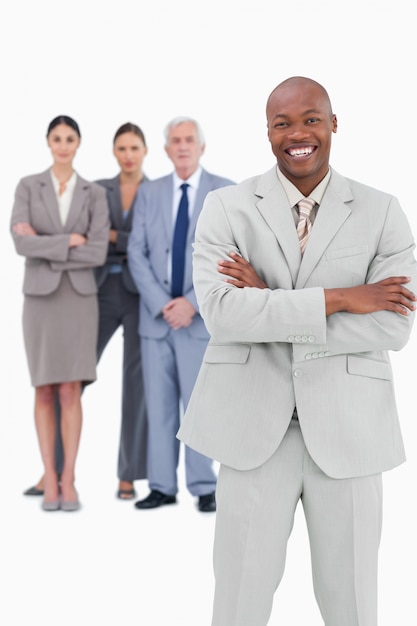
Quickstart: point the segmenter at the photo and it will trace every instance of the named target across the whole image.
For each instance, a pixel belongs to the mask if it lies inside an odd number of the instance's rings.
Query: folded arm
[[[108,248],[109,228],[110,224],[108,207],[105,192],[99,187],[91,190],[90,205],[90,219],[86,233],[71,233],[67,259],[61,262],[51,262],[51,268],[58,271],[67,270],[75,270],[84,268],[101,266],[105,263]]]
[[[223,208],[213,196],[205,201],[209,206],[200,219],[194,253],[194,272],[196,289],[204,319],[211,335],[220,340],[238,341],[293,342],[295,337],[302,335],[315,345],[315,349],[331,354],[388,349],[400,349],[407,341],[411,330],[416,304],[416,264],[413,256],[414,242],[407,221],[398,204],[394,201],[379,242],[379,248],[369,267],[365,284],[347,288],[314,287],[302,289],[270,289],[265,279],[244,259],[234,239],[231,227]],[[293,345],[303,358],[303,351],[311,350],[312,345]]]
[[[107,200],[102,192],[92,194],[91,218],[87,233],[54,233],[48,234],[38,233],[31,224],[30,191],[22,180],[17,187],[11,221],[11,232],[17,253],[23,256],[49,261],[52,269],[56,270],[79,269],[85,267],[93,267],[104,263],[107,248],[108,230],[109,226]]]
[[[11,232],[16,250],[18,254],[29,258],[36,258],[50,261],[54,260],[58,261],[62,261],[66,259],[68,255],[70,236],[69,234],[54,234],[42,235],[37,233],[31,224],[31,218],[30,207],[31,201],[29,188],[24,180],[21,180],[16,189],[14,202],[11,219]]]
[[[412,280],[409,276],[387,278],[376,283],[360,285],[356,287],[324,289],[326,312],[327,316],[341,311],[357,314],[372,313],[383,310],[396,312],[401,315],[407,315],[416,308],[417,296],[404,286]],[[268,288],[266,284],[258,275],[250,263],[234,252],[229,255],[232,261],[220,260],[218,267],[219,272],[228,276],[226,282],[239,288],[248,287],[262,289]]]

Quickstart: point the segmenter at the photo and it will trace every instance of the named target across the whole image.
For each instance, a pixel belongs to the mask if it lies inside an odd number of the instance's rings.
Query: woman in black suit
[[[119,485],[117,494],[120,499],[132,499],[136,495],[133,484],[135,480],[146,478],[146,413],[143,386],[139,336],[138,332],[139,296],[127,266],[127,244],[132,222],[132,208],[139,187],[146,179],[142,171],[142,164],[147,151],[145,138],[141,129],[133,123],[126,123],[116,131],[113,142],[113,152],[121,170],[115,178],[96,181],[106,189],[111,223],[109,248],[106,263],[95,272],[99,289],[99,332],[97,354],[99,360],[108,342],[118,328],[123,326],[123,372],[122,395],[122,417],[118,464]]]

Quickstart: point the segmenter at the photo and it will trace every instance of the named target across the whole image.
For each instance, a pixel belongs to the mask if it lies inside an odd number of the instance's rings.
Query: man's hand
[[[403,277],[391,277],[375,283],[362,285],[356,287],[348,288],[325,289],[326,315],[330,315],[334,313],[343,311],[357,314],[371,313],[382,310],[391,311],[398,313],[405,316],[416,309],[417,296],[403,285],[411,281],[410,277]]]
[[[162,310],[164,320],[175,330],[182,328],[188,327],[191,323],[196,311],[192,304],[184,297],[178,297],[168,302]]]
[[[255,287],[261,289],[267,288],[266,284],[258,275],[249,262],[239,255],[233,252],[229,253],[229,255],[232,261],[221,260],[218,264],[218,270],[220,273],[229,276],[224,281],[240,288],[247,287]]]

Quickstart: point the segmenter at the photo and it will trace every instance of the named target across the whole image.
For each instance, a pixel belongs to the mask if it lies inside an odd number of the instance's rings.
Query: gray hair
[[[202,129],[200,125],[194,118],[182,116],[178,116],[170,121],[165,127],[164,129],[165,145],[168,145],[169,133],[171,129],[176,127],[183,123],[193,123],[197,131],[197,136],[200,144],[205,146],[205,138]]]

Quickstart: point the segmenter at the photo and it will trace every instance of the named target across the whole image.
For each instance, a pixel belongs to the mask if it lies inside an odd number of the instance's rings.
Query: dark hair
[[[114,136],[113,140],[113,144],[115,143],[117,138],[123,134],[130,132],[136,134],[141,140],[146,148],[146,142],[144,134],[140,127],[132,123],[128,122],[119,127]]]
[[[47,138],[51,131],[57,126],[61,124],[65,124],[74,130],[81,139],[81,135],[79,127],[76,121],[72,118],[65,115],[61,115],[54,118],[50,123],[47,130]]]

